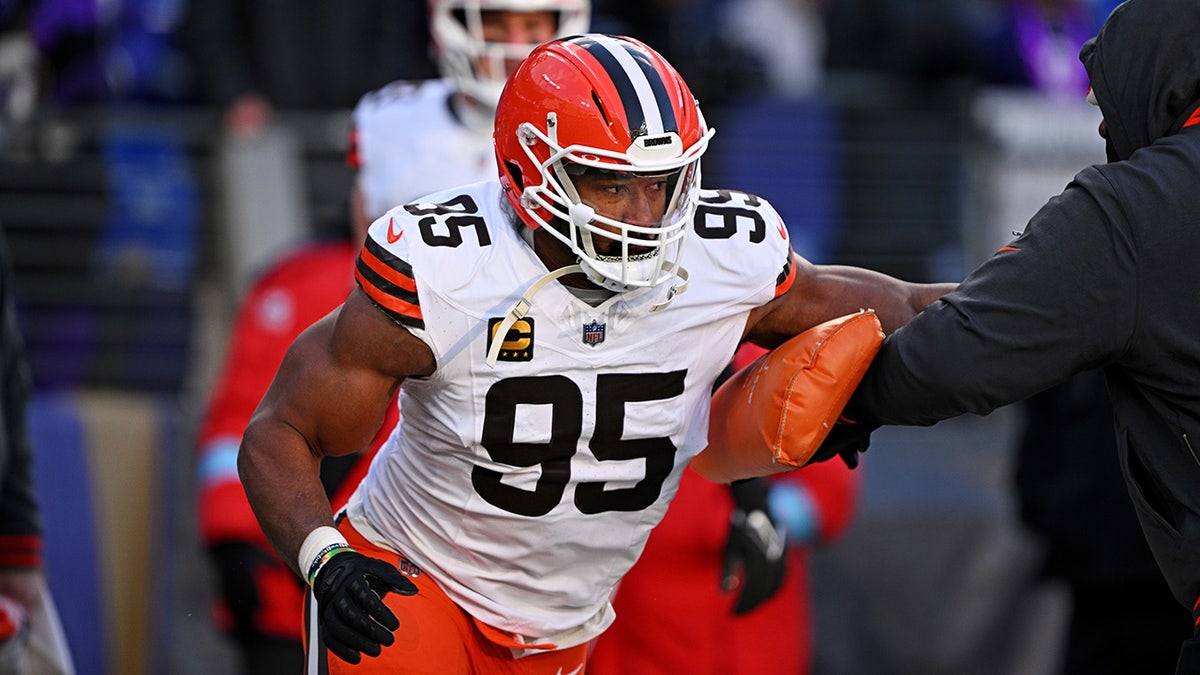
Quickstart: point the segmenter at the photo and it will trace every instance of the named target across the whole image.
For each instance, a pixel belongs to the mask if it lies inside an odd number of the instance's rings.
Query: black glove
[[[805,465],[830,460],[835,456],[840,456],[850,469],[855,469],[859,463],[859,454],[865,452],[869,446],[871,433],[878,428],[878,424],[860,422],[854,423],[839,422],[832,427],[826,438]]]
[[[417,587],[394,566],[382,560],[368,557],[350,549],[334,555],[318,572],[312,588],[317,601],[322,640],[329,651],[348,663],[358,664],[362,653],[378,657],[383,646],[391,645],[394,640],[393,632],[399,627],[399,621],[381,599],[390,591],[409,596],[417,593]]]
[[[839,455],[850,469],[856,469],[860,461],[858,455],[865,452],[869,446],[871,433],[882,426],[875,418],[859,408],[853,397],[843,409],[838,421],[806,464],[825,461]]]
[[[722,574],[722,590],[729,591],[742,587],[732,612],[736,615],[748,613],[773,596],[783,584],[786,568],[786,536],[783,527],[775,523],[770,514],[767,499],[771,483],[763,477],[733,482],[730,487],[735,504],[728,537],[724,548]]]

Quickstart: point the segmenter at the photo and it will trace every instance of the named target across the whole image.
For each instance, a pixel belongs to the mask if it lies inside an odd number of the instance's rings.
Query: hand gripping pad
[[[884,337],[880,322],[871,309],[827,321],[800,334],[745,367],[719,387],[712,399],[708,446],[692,460],[691,467],[707,479],[719,483],[789,471],[805,464],[831,430],[879,349]]]

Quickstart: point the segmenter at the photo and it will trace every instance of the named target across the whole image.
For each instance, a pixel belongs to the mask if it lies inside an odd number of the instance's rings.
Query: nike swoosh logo
[[[786,228],[782,225],[778,225],[778,231],[783,239],[786,240],[788,239],[788,234]]]
[[[557,675],[578,675],[582,670],[584,666],[580,665],[568,673],[563,673],[562,669],[560,666],[557,672]]]
[[[400,239],[403,235],[403,230],[396,232],[394,228],[394,218],[390,218],[387,235],[387,240],[389,244],[394,243]]]

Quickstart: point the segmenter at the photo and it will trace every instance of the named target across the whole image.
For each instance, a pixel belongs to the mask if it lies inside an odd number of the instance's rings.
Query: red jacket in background
[[[276,372],[291,342],[308,326],[333,311],[346,299],[353,287],[353,265],[359,249],[348,241],[334,240],[311,243],[282,258],[251,287],[237,313],[222,367],[197,435],[198,513],[200,538],[207,548],[225,542],[249,542],[263,548],[278,562],[278,567],[258,575],[260,607],[256,610],[255,623],[266,634],[301,640],[303,584],[274,554],[251,509],[237,474],[236,459],[243,431]],[[398,419],[394,406],[375,440],[344,477],[331,493],[334,510],[343,505],[369,464],[370,458]],[[218,624],[228,626],[227,608],[219,601],[216,608]]]

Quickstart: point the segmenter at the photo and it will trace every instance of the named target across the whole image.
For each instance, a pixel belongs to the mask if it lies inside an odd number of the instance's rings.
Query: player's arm
[[[283,559],[304,577],[309,570],[300,570],[296,560],[306,536],[318,527],[333,525],[330,505],[318,475],[321,457],[351,453],[367,446],[384,418],[396,390],[405,377],[433,373],[435,359],[427,346],[405,329],[395,324],[357,288],[340,309],[314,324],[294,341],[246,430],[239,453],[238,470],[249,500],[264,531]]]
[[[384,314],[359,288],[354,291],[340,309],[317,322],[295,340],[245,432],[239,454],[239,472],[252,508],[266,535],[285,561],[309,583],[317,600],[322,641],[330,651],[349,663],[358,663],[364,654],[377,657],[384,646],[392,644],[399,621],[381,599],[388,593],[415,594],[417,588],[391,564],[355,552],[334,526],[330,505],[319,476],[321,457],[352,453],[367,446],[383,420],[393,396],[406,376],[432,374],[436,362],[428,346]]]
[[[922,284],[906,282],[878,272],[856,267],[813,264],[798,255],[792,255],[795,278],[787,292],[751,312],[744,338],[763,347],[774,348],[801,332],[825,321],[866,309],[874,309],[886,334],[890,333],[910,320],[930,304],[956,286],[950,283]]]

